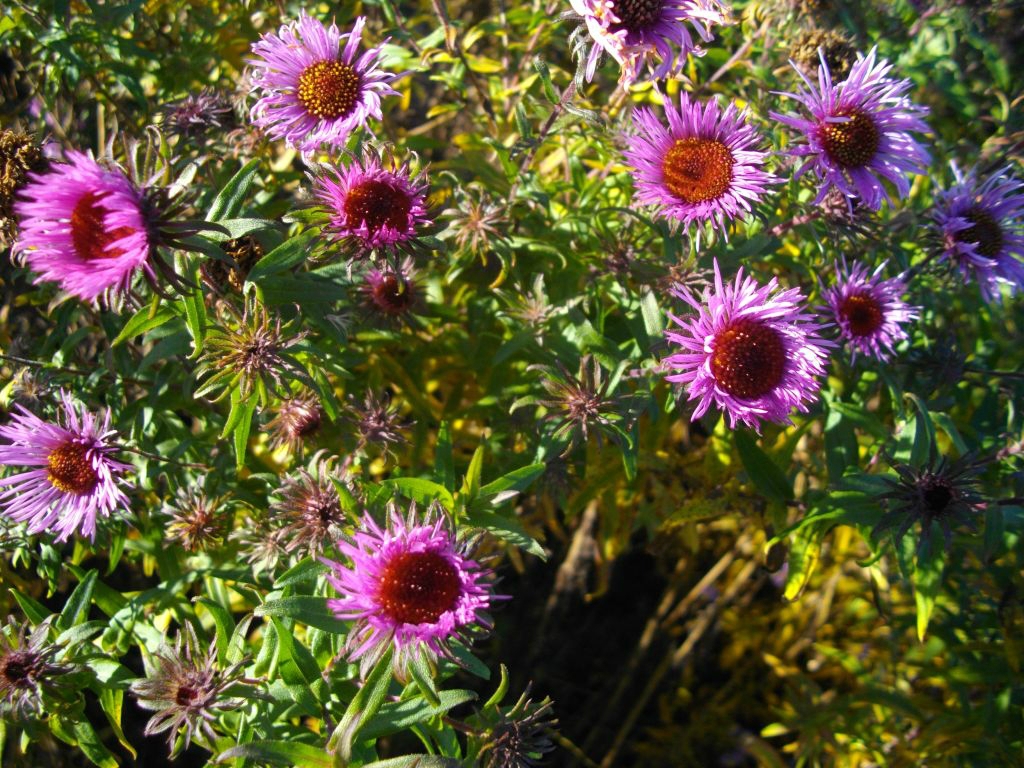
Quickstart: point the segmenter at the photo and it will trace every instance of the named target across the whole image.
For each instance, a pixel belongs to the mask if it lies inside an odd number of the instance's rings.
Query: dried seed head
[[[317,433],[324,419],[324,413],[316,397],[312,396],[300,396],[284,400],[278,405],[274,417],[266,424],[270,434],[271,444],[275,449],[286,445],[293,454],[298,454],[306,441]]]
[[[397,407],[392,404],[390,393],[386,392],[379,398],[373,393],[368,391],[361,403],[349,395],[346,410],[358,436],[357,451],[363,451],[372,445],[386,455],[391,455],[391,447],[405,443],[406,439],[403,433],[410,425],[403,422]]]
[[[528,698],[529,686],[514,706],[508,709],[498,708],[498,716],[481,735],[483,743],[480,752],[483,768],[532,768],[538,765],[545,755],[555,749],[550,736],[559,722],[552,715],[553,702],[548,698],[536,703]]]
[[[205,493],[193,489],[179,488],[173,501],[167,508],[167,513],[172,517],[167,529],[167,536],[177,541],[188,551],[200,551],[222,539],[226,535],[231,516],[223,509],[227,496],[207,497]]]
[[[29,173],[43,171],[47,164],[42,152],[30,135],[9,130],[2,130],[0,134],[0,248],[14,240],[17,230],[17,224],[13,209],[16,194],[26,181]]]
[[[812,28],[801,32],[791,46],[790,57],[808,75],[815,76],[820,65],[819,48],[824,59],[834,82],[843,79],[848,73],[856,58],[856,47],[851,40],[844,35],[833,30]]]
[[[229,289],[242,293],[247,276],[255,265],[266,254],[263,246],[253,235],[246,235],[239,238],[229,240],[221,244],[221,250],[235,262],[236,267],[219,259],[212,258],[203,262],[201,266],[202,273],[207,283],[221,294],[227,293]]]
[[[28,623],[18,625],[12,617],[8,617],[6,625],[0,626],[0,715],[22,720],[42,715],[41,698],[45,689],[58,687],[61,676],[71,670],[68,666],[53,663],[52,659],[59,649],[46,643],[51,619],[43,620],[30,632]]]
[[[282,531],[285,540],[284,549],[290,553],[298,550],[315,557],[322,552],[326,544],[342,537],[345,517],[334,481],[341,481],[335,477],[332,460],[316,462],[313,474],[302,469],[287,479],[277,494],[278,499],[270,509],[284,523]]]
[[[161,110],[163,117],[163,126],[166,131],[182,138],[192,138],[201,136],[215,130],[224,131],[234,128],[236,123],[233,106],[228,96],[210,88],[205,88],[197,93],[191,94],[180,100],[164,105]]]

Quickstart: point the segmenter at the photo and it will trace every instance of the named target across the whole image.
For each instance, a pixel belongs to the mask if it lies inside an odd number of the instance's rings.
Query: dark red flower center
[[[686,138],[677,140],[665,155],[662,165],[666,187],[677,197],[690,205],[717,199],[727,192],[732,181],[734,158],[730,150],[721,142],[715,139]]]
[[[99,477],[88,457],[88,450],[83,444],[68,442],[53,450],[48,457],[48,479],[53,486],[62,492],[80,495],[90,493],[99,482]]]
[[[183,707],[188,707],[197,698],[198,692],[195,688],[187,684],[180,684],[177,688],[175,695],[175,700],[176,704]]]
[[[393,273],[386,273],[376,280],[369,283],[368,290],[372,303],[377,309],[386,314],[396,316],[401,315],[409,311],[415,301],[415,291],[412,283],[403,276]]]
[[[777,330],[759,321],[748,319],[743,319],[732,322],[715,336],[711,361],[711,371],[718,386],[733,396],[744,399],[756,399],[769,393],[781,383],[786,367],[786,353],[784,343]]]
[[[930,514],[935,515],[940,515],[954,499],[954,491],[947,481],[940,478],[934,478],[925,482],[922,491],[922,496],[925,506]]]
[[[320,119],[336,119],[350,114],[357,104],[362,90],[362,80],[360,75],[352,66],[336,60],[323,60],[307,66],[299,76],[296,94],[298,99],[309,114]]]
[[[442,614],[455,608],[461,591],[460,579],[456,567],[443,556],[432,552],[406,552],[393,557],[384,568],[378,590],[378,599],[383,610],[391,619],[398,623],[419,624],[436,622]]]
[[[884,312],[880,303],[867,290],[851,294],[839,305],[839,314],[846,321],[850,334],[860,337],[869,336],[876,332],[882,325],[884,321]]]
[[[34,684],[33,679],[37,673],[37,669],[39,665],[39,658],[37,654],[27,651],[12,651],[0,660],[0,677],[12,687],[24,689],[32,688]]]
[[[92,260],[116,258],[124,253],[123,249],[110,247],[111,243],[136,232],[133,228],[123,226],[108,230],[104,223],[104,210],[99,204],[101,197],[97,192],[89,192],[82,196],[76,204],[70,218],[71,240],[78,257],[87,262]]]
[[[957,233],[957,239],[962,242],[975,243],[977,252],[987,258],[995,258],[1001,250],[1004,242],[1004,236],[998,220],[986,211],[975,206],[963,216],[970,222],[971,226]]]
[[[868,163],[875,155],[879,147],[881,135],[872,117],[860,108],[840,111],[834,116],[849,118],[843,122],[829,122],[821,124],[820,139],[829,157],[842,168],[858,168]]]
[[[656,24],[661,17],[664,4],[664,0],[616,0],[613,11],[620,21],[612,24],[610,28],[613,33],[624,29],[628,32],[639,33],[646,31]]]
[[[413,202],[405,191],[382,180],[368,180],[355,185],[346,195],[343,206],[350,227],[364,224],[370,233],[374,233],[386,226],[399,232],[405,232],[409,225],[409,215]]]

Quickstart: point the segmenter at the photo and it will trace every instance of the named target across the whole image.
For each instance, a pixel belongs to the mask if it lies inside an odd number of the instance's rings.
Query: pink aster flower
[[[329,215],[329,223],[326,229],[329,236],[365,251],[377,248],[396,248],[408,245],[416,238],[420,229],[431,222],[426,206],[427,184],[421,175],[413,176],[407,163],[387,166],[375,155],[368,152],[360,159],[355,159],[347,166],[324,166],[324,171],[314,177],[314,193]]]
[[[859,55],[846,79],[834,85],[824,60],[819,70],[817,87],[793,64],[806,86],[797,93],[780,94],[798,100],[810,114],[809,118],[771,113],[773,118],[801,132],[806,143],[792,148],[790,154],[807,159],[797,172],[798,177],[810,169],[824,182],[814,203],[822,202],[832,187],[836,187],[848,198],[857,198],[871,210],[879,210],[882,200],[891,200],[882,180],[888,180],[903,198],[909,193],[909,175],[926,172],[930,154],[910,134],[930,131],[921,118],[927,114],[927,108],[914,105],[905,95],[913,85],[910,80],[889,77],[892,65],[883,59],[877,61],[874,47],[866,57]]]
[[[118,449],[109,440],[116,433],[109,428],[111,415],[108,408],[100,418],[84,410],[79,413],[68,394],[62,392],[61,417],[59,424],[45,422],[19,406],[8,424],[0,427],[0,437],[11,442],[0,445],[0,465],[29,468],[0,480],[0,507],[5,515],[19,522],[27,522],[31,534],[47,531],[57,534],[56,541],[64,541],[75,532],[94,540],[98,516],[108,517],[112,511],[128,506],[127,498],[118,485],[116,476],[132,468],[111,457]]]
[[[724,233],[726,229],[726,221],[750,211],[776,177],[761,169],[767,154],[755,149],[761,137],[746,123],[747,113],[738,111],[732,102],[722,113],[716,100],[710,100],[703,106],[683,92],[677,109],[669,102],[665,107],[666,127],[651,108],[640,108],[633,111],[634,132],[624,135],[628,146],[623,155],[636,171],[637,202],[658,206],[662,216],[681,221],[686,228],[692,223],[709,222]]]
[[[653,79],[660,79],[682,71],[689,53],[699,56],[705,53],[694,40],[687,25],[691,25],[702,41],[709,42],[712,38],[711,27],[727,23],[724,5],[720,0],[570,0],[572,8],[583,20],[594,42],[587,56],[586,77],[588,82],[592,80],[598,63],[605,52],[621,66],[620,82],[626,85],[638,79],[642,65],[646,63]]]
[[[257,57],[249,61],[256,68],[252,83],[264,93],[250,111],[253,121],[275,139],[283,138],[288,145],[310,154],[324,145],[341,147],[355,129],[366,126],[369,118],[381,119],[381,97],[398,93],[389,85],[398,76],[378,69],[382,46],[371,48],[356,58],[365,22],[365,17],[358,17],[351,32],[342,35],[334,23],[329,27],[303,12],[298,20],[281,26],[277,35],[267,34],[251,47]]]
[[[954,165],[956,184],[938,195],[933,216],[943,235],[944,247],[942,257],[954,265],[967,280],[976,279],[987,302],[1000,301],[1000,284],[1007,283],[1012,293],[1024,285],[1024,183],[1010,176],[1008,168],[1003,168],[982,181],[975,170],[965,177]]]
[[[87,301],[127,291],[137,271],[142,270],[152,279],[153,271],[148,262],[155,246],[153,222],[149,219],[142,192],[118,169],[107,170],[86,154],[70,151],[66,153],[68,163],[53,163],[45,173],[30,174],[30,182],[23,188],[14,207],[20,222],[20,234],[12,252],[39,275],[35,282],[55,281],[66,292]]]
[[[395,651],[394,666],[396,673],[403,676],[409,662],[423,654],[452,658],[449,643],[466,639],[467,633],[476,628],[491,629],[485,612],[494,598],[490,581],[491,573],[467,557],[467,545],[450,531],[443,516],[430,513],[419,521],[413,506],[406,520],[393,511],[387,528],[381,527],[366,513],[362,528],[348,541],[339,542],[338,548],[351,561],[349,566],[325,559],[332,572],[327,580],[342,597],[327,602],[337,617],[358,622],[348,636],[347,649],[350,659],[360,659],[364,676],[392,645]]]
[[[822,291],[827,307],[833,314],[841,336],[851,348],[855,360],[857,352],[882,361],[889,359],[896,344],[909,336],[903,326],[919,317],[917,308],[907,304],[902,298],[908,287],[901,276],[884,280],[881,275],[885,262],[872,272],[863,264],[855,264],[851,270],[843,259],[842,266],[836,264],[837,278],[835,285]]]
[[[684,319],[669,315],[680,329],[666,332],[668,339],[682,347],[682,351],[665,358],[665,365],[681,372],[667,377],[668,381],[685,383],[691,400],[699,400],[692,418],[696,420],[705,414],[713,404],[726,413],[733,429],[739,421],[759,431],[763,420],[788,425],[793,408],[807,413],[809,404],[816,400],[829,351],[835,344],[819,337],[824,325],[812,314],[802,311],[804,297],[797,288],[778,292],[777,278],[762,286],[739,270],[734,283],[723,283],[716,259],[714,264],[715,280],[713,289],[706,289],[701,298],[683,287],[673,292],[697,311],[697,315]]]

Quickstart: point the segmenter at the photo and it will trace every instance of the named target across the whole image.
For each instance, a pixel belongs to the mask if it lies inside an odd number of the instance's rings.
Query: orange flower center
[[[460,579],[456,568],[445,558],[433,552],[409,552],[395,556],[384,569],[378,590],[378,599],[385,613],[393,620],[399,623],[417,624],[434,623],[447,611],[454,609],[461,591]]]
[[[104,210],[99,205],[100,195],[95,192],[89,192],[82,196],[76,204],[70,217],[71,239],[77,255],[84,261],[118,258],[125,250],[118,248],[111,248],[110,244],[135,232],[134,228],[123,226],[108,231],[104,223]]]
[[[323,119],[335,119],[348,115],[355,107],[360,97],[362,82],[360,74],[351,66],[336,60],[323,60],[307,66],[298,77],[297,98],[310,115]]]
[[[732,323],[717,334],[714,340],[710,366],[717,385],[733,396],[744,399],[755,399],[767,394],[781,383],[786,367],[786,351],[780,334],[773,328],[761,322],[742,318]]]
[[[962,242],[975,243],[977,252],[987,258],[993,258],[998,255],[1003,246],[1004,238],[1002,230],[996,218],[986,211],[979,208],[972,208],[964,217],[971,223],[970,227],[957,233],[957,238]]]
[[[409,225],[409,214],[413,203],[404,191],[384,181],[378,180],[368,180],[360,183],[351,189],[346,196],[343,206],[345,214],[351,226],[362,222],[371,233],[377,232],[386,225],[399,232],[405,232]]]
[[[48,457],[48,478],[51,484],[60,491],[77,495],[87,494],[95,488],[100,480],[88,457],[85,445],[73,442],[68,442],[53,450]]]
[[[694,204],[718,199],[729,189],[734,161],[732,153],[722,142],[712,139],[678,139],[665,155],[662,166],[666,187],[677,197],[689,204]]]
[[[820,131],[820,138],[828,155],[835,163],[844,168],[858,168],[868,163],[876,155],[880,142],[880,133],[871,116],[863,110],[853,109],[840,112],[835,116],[850,118],[843,123],[831,122],[822,124]]]
[[[878,301],[869,292],[862,291],[850,295],[840,304],[839,311],[842,318],[847,322],[850,333],[855,336],[869,336],[875,332],[882,326],[884,319],[883,309]]]

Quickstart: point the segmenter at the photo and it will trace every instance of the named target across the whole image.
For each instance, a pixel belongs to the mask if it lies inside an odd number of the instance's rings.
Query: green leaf
[[[408,755],[364,764],[363,768],[459,768],[463,765],[458,759],[423,754],[425,755]]]
[[[323,597],[302,595],[282,598],[268,601],[254,610],[255,616],[282,617],[290,617],[307,625],[329,632],[340,634],[346,633],[348,628],[347,624],[333,615],[327,607],[327,598]]]
[[[235,623],[228,609],[211,598],[204,596],[200,596],[194,601],[206,607],[214,620],[216,631],[215,636],[218,658],[222,663],[226,660],[229,642],[235,628]]]
[[[101,706],[114,733],[120,744],[131,754],[133,758],[137,758],[137,752],[126,738],[121,725],[124,691],[116,688],[104,687],[100,693]]]
[[[473,500],[479,494],[484,454],[484,447],[482,443],[476,450],[471,460],[462,484],[462,492],[467,496],[469,501]]]
[[[481,487],[479,493],[481,497],[488,498],[509,491],[523,491],[533,483],[544,472],[546,467],[544,463],[535,463],[512,471],[495,480]]]
[[[65,630],[77,624],[79,620],[87,615],[92,596],[98,577],[98,571],[94,569],[86,573],[67,600],[56,623],[56,629]]]
[[[330,739],[329,748],[339,756],[343,765],[350,761],[355,740],[360,731],[380,709],[384,702],[391,679],[391,666],[392,652],[390,648],[376,664],[363,685],[353,698]]]
[[[242,417],[236,426],[234,432],[234,443],[236,459],[236,470],[240,472],[244,465],[250,431],[257,402],[256,397],[250,397],[244,402]]]
[[[260,741],[236,746],[221,753],[214,758],[213,763],[221,763],[234,759],[247,759],[284,766],[300,766],[304,768],[332,768],[333,761],[325,749],[293,741]]]
[[[822,541],[825,534],[832,526],[828,521],[804,527],[797,532],[791,543],[787,560],[789,568],[783,595],[786,600],[795,600],[807,585],[815,569],[820,556]]]
[[[756,443],[747,430],[737,430],[734,434],[735,443],[745,468],[751,480],[761,493],[773,501],[784,503],[793,498],[792,486],[785,474]]]
[[[444,507],[450,511],[455,507],[454,496],[443,486],[431,481],[419,478],[402,477],[383,480],[381,485],[420,504],[429,504],[436,500],[441,502]]]
[[[38,624],[48,617],[52,615],[51,611],[33,598],[16,590],[12,590],[11,593],[29,620],[34,624]]]
[[[253,268],[248,275],[247,280],[253,283],[261,283],[269,277],[280,273],[300,264],[306,259],[309,249],[309,245],[318,234],[316,230],[308,230],[285,241],[264,256]]]
[[[177,316],[173,309],[168,306],[158,307],[156,301],[153,304],[140,309],[132,316],[112,342],[111,345],[115,347],[130,339],[161,326]]]
[[[928,460],[935,445],[935,438],[934,425],[929,412],[925,404],[917,395],[907,392],[904,397],[912,402],[916,410],[914,438],[910,456],[910,463],[915,466],[923,466]]]
[[[916,627],[919,641],[924,642],[928,625],[934,609],[936,598],[941,589],[944,564],[942,548],[933,546],[919,558],[912,578],[916,608]]]
[[[546,560],[547,554],[541,545],[526,532],[517,520],[481,510],[468,510],[465,519],[469,524],[482,529],[513,545],[538,557],[542,560]]]
[[[228,182],[216,197],[211,205],[206,217],[206,221],[217,222],[223,219],[234,219],[241,210],[243,201],[259,170],[260,160],[256,158],[246,163]]]
[[[417,697],[399,702],[389,702],[384,704],[378,714],[363,730],[361,734],[362,738],[369,740],[408,729],[415,725],[447,712],[455,707],[478,698],[474,692],[466,690],[451,690],[440,692],[438,703],[432,704],[423,698]]]
[[[413,657],[409,667],[413,679],[416,683],[422,695],[430,704],[435,706],[440,703],[438,692],[433,677],[434,673],[426,657],[426,654],[420,654]]]
[[[434,476],[440,478],[443,486],[450,492],[455,492],[455,482],[453,448],[450,423],[444,420],[439,428],[435,450],[434,469]]]

